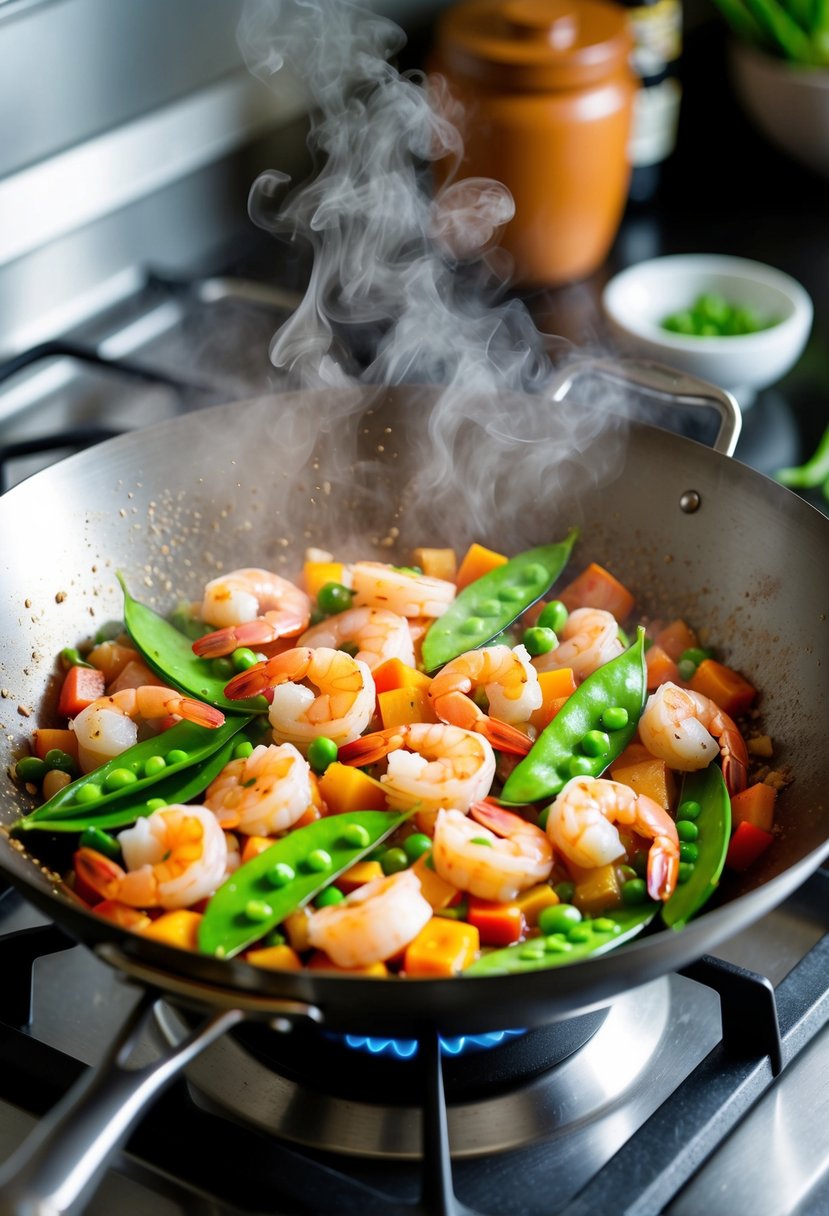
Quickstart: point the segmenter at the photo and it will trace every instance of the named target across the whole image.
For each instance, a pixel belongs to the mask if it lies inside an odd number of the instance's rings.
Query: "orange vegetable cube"
[[[480,899],[470,894],[468,902],[467,922],[478,930],[481,944],[497,946],[513,944],[521,939],[527,928],[523,911],[517,902],[496,902]]]
[[[332,961],[328,955],[321,951],[315,951],[307,964],[308,969],[315,970],[335,971],[342,974],[381,977],[388,976],[388,969],[385,963],[380,961],[358,967],[350,968],[341,967]]]
[[[712,659],[705,659],[700,663],[688,685],[692,690],[710,698],[729,716],[734,717],[746,712],[756,698],[756,689],[739,673],[733,669]]]
[[[472,543],[460,563],[455,582],[459,591],[485,574],[505,564],[509,559],[505,556],[476,543]]]
[[[122,644],[116,641],[105,641],[96,646],[86,657],[88,662],[104,673],[106,684],[111,683],[120,673],[127,664],[140,658],[139,654],[133,647]]]
[[[269,848],[275,843],[273,838],[255,835],[246,836],[241,853],[241,860],[243,864],[251,860]]]
[[[610,769],[611,776],[619,768],[627,767],[653,758],[652,755],[642,743],[634,739],[627,746],[615,761],[611,764]]]
[[[593,607],[608,611],[621,623],[628,617],[634,606],[635,598],[608,570],[596,563],[592,563],[559,593],[558,597],[565,605],[570,613],[579,607]]]
[[[556,905],[561,901],[549,883],[540,883],[520,892],[514,901],[521,910],[528,926],[534,927],[537,923],[540,912],[546,907]]]
[[[576,689],[576,683],[571,667],[539,673],[538,679],[542,694],[542,705],[530,715],[529,723],[540,732],[546,727],[568,698]]]
[[[696,632],[681,619],[677,618],[659,630],[654,638],[654,642],[674,661],[678,661],[685,651],[699,646],[699,642]]]
[[[429,863],[430,853],[426,853],[417,859],[411,868],[420,880],[421,886],[421,893],[434,910],[438,911],[449,906],[458,895],[458,891],[456,887],[439,876]]]
[[[777,790],[763,783],[756,783],[731,797],[732,822],[736,826],[745,821],[764,832],[771,832],[773,827]]]
[[[202,917],[199,913],[186,909],[177,909],[163,914],[142,931],[142,935],[175,947],[195,951],[198,947],[198,930]]]
[[[479,952],[480,938],[477,928],[465,922],[434,916],[405,950],[403,969],[407,976],[451,977],[461,972],[473,962]]]
[[[655,642],[648,649],[645,655],[646,665],[647,689],[650,693],[661,685],[669,681],[682,684],[678,666],[666,651]]]
[[[331,814],[347,813],[358,810],[385,810],[387,805],[385,791],[381,783],[362,772],[357,768],[334,761],[319,779],[319,790]]]
[[[323,812],[318,806],[311,804],[294,824],[293,827],[298,828],[303,827],[315,822],[323,816]]]
[[[620,907],[622,903],[621,889],[615,864],[608,863],[588,871],[575,882],[574,903],[582,913],[593,916],[600,915],[603,911]]]
[[[288,939],[290,945],[299,955],[311,948],[308,933],[308,927],[312,911],[310,907],[304,906],[292,913],[285,919],[281,927]]]
[[[427,690],[431,682],[431,677],[404,663],[399,658],[393,658],[385,661],[377,666],[372,673],[376,690],[378,694],[396,689],[407,688]]]
[[[457,573],[457,558],[454,548],[435,548],[421,547],[413,550],[413,564],[420,567],[426,576],[450,581],[455,581]]]
[[[107,693],[111,694],[124,689],[133,689],[146,685],[165,686],[163,681],[139,658],[137,657],[128,661],[114,679],[107,683]]]
[[[329,582],[342,583],[344,575],[344,563],[335,561],[305,561],[303,568],[303,574],[305,589],[307,593],[312,599],[316,600],[322,586]]]
[[[439,719],[435,713],[427,692],[423,688],[403,687],[379,693],[377,698],[383,729],[411,723],[436,723]]]
[[[73,666],[66,673],[62,685],[57,708],[57,712],[61,717],[68,718],[74,717],[93,702],[104,695],[105,679],[103,673],[94,668]]]
[[[352,866],[335,880],[335,884],[345,895],[365,884],[383,877],[383,868],[378,860],[362,860]]]
[[[631,788],[638,794],[646,795],[666,810],[670,810],[674,805],[676,797],[676,781],[673,773],[663,760],[651,757],[638,763],[621,767],[617,766],[612,769],[612,779]]]
[[[77,736],[73,730],[66,728],[39,728],[33,731],[32,753],[42,760],[51,749],[59,749],[72,756],[76,761],[78,757],[78,747]]]
[[[243,955],[246,961],[256,966],[270,970],[298,970],[302,968],[302,962],[295,950],[285,944],[249,950]]]

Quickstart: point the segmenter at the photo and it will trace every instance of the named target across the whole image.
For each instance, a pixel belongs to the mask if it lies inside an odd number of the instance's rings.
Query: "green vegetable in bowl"
[[[661,322],[662,328],[671,332],[687,336],[707,337],[712,336],[733,336],[755,333],[771,327],[778,323],[779,318],[762,318],[752,309],[744,305],[732,304],[722,296],[712,293],[701,293],[690,307],[668,315]]]
[[[773,55],[797,63],[816,66],[829,66],[829,6],[822,0],[811,3],[806,0],[715,0],[716,4],[738,38]]]

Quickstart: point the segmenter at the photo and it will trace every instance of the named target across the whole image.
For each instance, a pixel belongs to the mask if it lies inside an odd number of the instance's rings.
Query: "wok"
[[[779,838],[749,875],[725,880],[716,903],[680,932],[658,931],[603,957],[521,976],[406,982],[314,973],[277,973],[177,950],[133,935],[88,913],[6,835],[0,836],[0,866],[11,882],[77,940],[148,988],[211,1015],[190,1039],[153,1068],[137,1074],[114,1068],[92,1080],[92,1111],[72,1113],[69,1145],[55,1152],[48,1129],[4,1175],[7,1210],[20,1212],[44,1187],[56,1212],[69,1206],[140,1108],[191,1056],[242,1016],[264,1018],[282,1027],[304,1016],[335,1030],[416,1037],[426,1027],[453,1034],[551,1022],[599,1008],[623,991],[686,965],[772,908],[797,888],[829,852],[826,672],[829,667],[829,520],[789,492],[729,458],[739,427],[728,394],[656,366],[591,363],[567,371],[549,397],[466,398],[460,411],[434,390],[360,388],[281,396],[218,407],[110,441],[38,474],[0,499],[1,557],[3,771],[20,755],[34,723],[50,719],[57,693],[53,656],[122,612],[114,571],[122,570],[133,593],[163,609],[199,596],[203,582],[219,568],[258,565],[296,573],[308,545],[403,562],[418,544],[466,544],[473,539],[508,553],[562,537],[573,523],[582,530],[572,569],[599,560],[636,591],[639,608],[661,618],[680,615],[707,629],[733,665],[751,675],[762,689],[762,719],[794,781],[780,801]],[[715,450],[650,425],[617,418],[586,443],[597,416],[596,387],[634,383],[666,402],[714,406],[723,418]],[[8,826],[27,808],[20,788],[5,780],[0,791],[0,822]]]

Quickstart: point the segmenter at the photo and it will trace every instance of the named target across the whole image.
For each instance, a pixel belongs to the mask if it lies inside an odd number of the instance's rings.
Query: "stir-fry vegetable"
[[[508,557],[474,544],[460,562],[452,550],[423,546],[411,567],[341,560],[315,551],[304,566],[304,586],[254,567],[211,579],[200,607],[178,607],[174,624],[124,591],[124,633],[63,650],[61,710],[70,725],[37,727],[31,755],[19,758],[14,777],[45,800],[15,826],[28,847],[74,848],[66,879],[93,912],[119,928],[171,945],[272,969],[307,969],[410,978],[501,975],[548,968],[617,948],[637,934],[682,927],[717,892],[723,869],[750,866],[772,844],[779,774],[770,768],[774,742],[762,735],[750,752],[739,726],[755,703],[758,690],[680,619],[662,623],[635,619],[635,595],[611,571],[592,561],[577,568],[555,598],[540,604],[570,561],[577,537]]]

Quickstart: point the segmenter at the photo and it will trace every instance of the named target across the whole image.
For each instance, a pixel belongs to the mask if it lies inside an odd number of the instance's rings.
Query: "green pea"
[[[695,843],[691,842],[681,841],[679,853],[681,862],[687,862],[692,863],[697,861],[699,856],[699,846]]]
[[[401,872],[408,868],[409,860],[404,849],[399,847],[393,847],[386,850],[383,855],[380,862],[384,875],[390,875]]]
[[[569,613],[562,601],[554,600],[545,604],[537,620],[537,625],[542,628],[548,628],[557,634],[561,632],[568,619]]]
[[[620,881],[623,883],[635,878],[638,877],[636,870],[632,866],[625,864],[616,866],[616,871]]]
[[[478,606],[478,611],[481,617],[497,617],[501,615],[502,611],[502,604],[496,599],[482,601]]]
[[[570,927],[583,921],[582,914],[578,908],[571,904],[562,903],[543,908],[539,914],[538,921],[538,927],[543,936],[559,932],[569,933]]]
[[[555,632],[551,629],[536,626],[525,631],[522,640],[529,654],[534,657],[548,653],[557,646],[557,638]]]
[[[314,900],[315,907],[319,908],[333,906],[342,903],[345,898],[344,893],[334,886],[326,887]]]
[[[622,884],[621,889],[622,900],[626,906],[634,906],[642,904],[647,900],[648,896],[646,881],[642,878],[633,878]]]
[[[567,773],[570,777],[593,775],[594,767],[593,758],[583,755],[574,755],[567,761],[565,766]]]
[[[469,636],[476,636],[485,632],[487,627],[485,621],[479,616],[471,616],[459,626],[459,633]]]
[[[328,767],[338,758],[338,746],[333,740],[325,736],[318,736],[309,743],[307,755],[308,761],[314,771],[318,774],[324,774]]]
[[[103,791],[101,786],[96,783],[87,783],[78,788],[75,801],[79,804],[84,805],[92,804],[103,796]]]
[[[349,823],[343,828],[340,839],[344,845],[356,848],[363,848],[370,842],[370,835],[367,829],[363,825],[356,823]],[[382,849],[374,851],[382,855]]]
[[[275,929],[266,934],[262,939],[262,947],[269,947],[284,946],[287,942],[285,935],[278,930]]]
[[[335,582],[328,582],[321,587],[317,596],[317,602],[320,609],[325,613],[329,615],[337,614],[350,608],[354,592],[342,584]]]
[[[685,819],[679,819],[676,824],[676,828],[680,841],[693,842],[697,840],[699,836],[699,829],[696,823]]]
[[[519,576],[519,582],[526,585],[533,586],[546,581],[547,577],[547,571],[545,567],[539,563],[535,562],[525,565]]]
[[[254,750],[253,745],[250,741],[246,740],[237,744],[234,748],[232,753],[233,759],[245,759],[249,757]]]
[[[593,933],[592,925],[585,923],[573,924],[568,930],[567,936],[569,941],[575,943],[583,943],[591,940]]]
[[[305,860],[305,865],[308,870],[317,873],[322,873],[331,867],[331,856],[327,850],[319,848],[311,851],[307,856]]]
[[[245,647],[240,647],[233,651],[230,657],[231,664],[235,673],[239,673],[246,670],[260,662],[258,656],[252,649]]]
[[[272,914],[272,908],[267,902],[256,899],[250,899],[245,903],[244,913],[248,920],[256,922],[262,922],[268,920]]]
[[[497,590],[497,598],[503,604],[510,605],[524,602],[525,598],[524,594],[518,587],[512,586],[504,586]]]
[[[608,731],[615,731],[620,730],[627,726],[629,721],[629,715],[628,710],[620,706],[612,706],[603,711],[600,718],[601,725]]]
[[[699,816],[701,812],[701,806],[699,802],[695,800],[685,800],[680,803],[677,812],[677,820],[696,820]]]
[[[609,752],[610,744],[610,740],[608,734],[599,730],[594,729],[586,733],[582,740],[580,745],[586,756],[593,757],[605,756]]]
[[[681,885],[689,881],[692,875],[694,868],[694,863],[680,862],[678,869],[677,883]]]
[[[159,797],[154,797],[147,800],[146,806],[151,813],[164,808],[170,804],[163,798]]]
[[[222,656],[213,660],[211,664],[211,672],[218,680],[228,681],[235,673],[235,669],[232,661],[229,656]]]
[[[432,847],[432,841],[428,836],[422,833],[413,833],[404,840],[403,844],[403,848],[410,863],[414,863],[421,856],[429,852]]]
[[[168,752],[166,757],[168,765],[174,765],[186,762],[188,760],[188,756],[187,752],[181,749],[172,749]]]
[[[562,934],[558,933],[544,937],[544,954],[560,954],[572,951],[573,947],[572,943]]]
[[[292,866],[285,863],[276,863],[270,870],[266,871],[264,877],[268,884],[275,889],[282,888],[295,879],[295,872]]]
[[[154,755],[147,758],[143,766],[144,775],[148,777],[156,775],[166,768],[167,762],[163,756],[159,755]]]
[[[131,769],[125,768],[117,768],[108,773],[104,780],[104,789],[109,792],[122,789],[129,785],[134,784],[138,779],[136,775]]]
[[[677,664],[677,668],[680,678],[686,682],[690,681],[696,672],[698,666],[690,660],[686,659],[680,659]]]
[[[608,917],[601,916],[593,919],[591,926],[593,931],[602,933],[607,932],[611,932],[615,934],[621,931],[617,922]]]
[[[48,769],[57,769],[71,775],[77,772],[77,763],[73,757],[61,749],[54,748],[46,752],[44,761]]]
[[[537,940],[533,940],[526,943],[520,948],[519,955],[520,958],[527,961],[542,958],[545,952],[545,942]]]
[[[112,860],[119,860],[121,856],[121,850],[117,840],[106,832],[94,826],[90,826],[81,833],[79,843],[81,847],[93,849]]]
[[[39,784],[49,770],[45,761],[36,756],[27,756],[20,758],[15,767],[15,774],[18,780],[28,783]]]
[[[557,884],[553,887],[554,892],[557,896],[561,904],[571,904],[575,893],[575,886],[572,882],[564,881]]]

